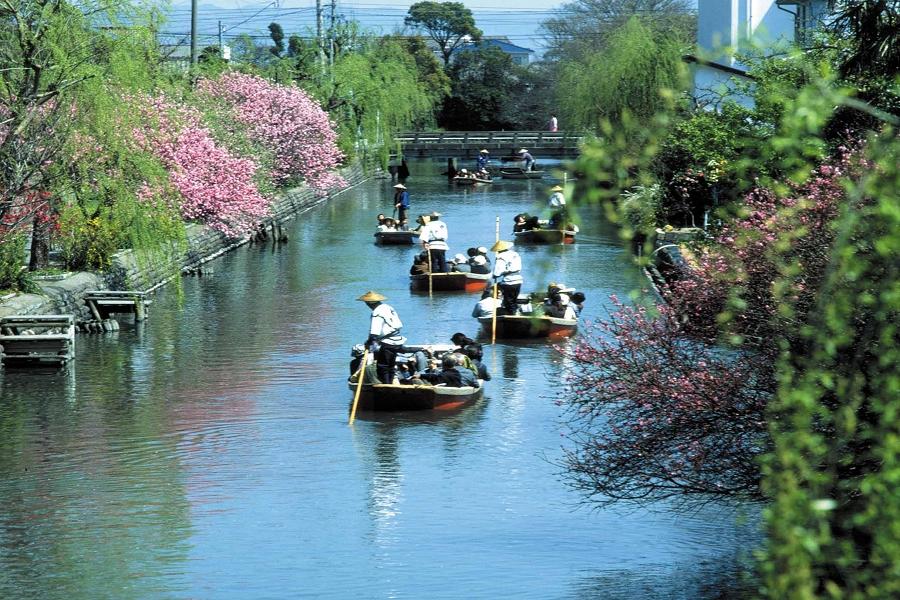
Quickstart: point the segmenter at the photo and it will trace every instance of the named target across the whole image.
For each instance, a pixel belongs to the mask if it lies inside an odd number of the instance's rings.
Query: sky
[[[201,44],[214,44],[220,19],[225,31],[226,44],[228,38],[239,34],[268,35],[267,27],[273,20],[281,24],[286,34],[301,33],[315,27],[315,2],[307,0],[281,0],[277,3],[257,0],[201,0],[197,18],[201,34],[210,37],[201,40]],[[488,36],[507,36],[512,43],[540,51],[543,41],[538,27],[542,21],[552,16],[561,3],[551,0],[517,0],[513,3],[496,0],[475,0],[465,3],[474,13],[477,25]],[[337,12],[349,19],[357,20],[365,27],[380,33],[388,33],[403,26],[403,18],[412,2],[393,0],[337,0]],[[186,34],[190,28],[190,2],[173,3],[170,20],[166,27],[173,34]],[[329,0],[323,0],[327,20]]]

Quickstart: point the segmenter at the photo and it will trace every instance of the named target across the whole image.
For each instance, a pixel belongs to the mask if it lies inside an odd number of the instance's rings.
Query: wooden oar
[[[358,403],[361,393],[365,370],[367,363],[367,359],[369,350],[365,349],[362,358],[361,366],[357,373],[358,381],[348,425],[352,425],[355,419]]]

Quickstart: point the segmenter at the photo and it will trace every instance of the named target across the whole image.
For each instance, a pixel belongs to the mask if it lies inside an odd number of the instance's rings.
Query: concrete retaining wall
[[[112,267],[105,273],[79,272],[58,281],[38,282],[42,294],[19,294],[0,301],[0,316],[32,314],[74,314],[78,323],[92,318],[83,300],[84,291],[97,289],[130,290],[154,290],[180,274],[249,242],[250,238],[232,239],[205,226],[192,224],[187,226],[187,248],[172,248],[170,252],[161,252],[152,257],[137,259],[133,251],[125,250],[114,255]],[[379,173],[376,161],[372,159],[365,162],[358,160],[340,171],[349,186],[323,196],[305,186],[284,191],[273,204],[272,216],[265,224],[282,223],[324,202]]]

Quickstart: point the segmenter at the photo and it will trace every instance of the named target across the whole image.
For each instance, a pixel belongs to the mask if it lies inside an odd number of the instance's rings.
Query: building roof
[[[501,50],[510,54],[534,53],[534,50],[516,45],[504,39],[492,38],[483,38],[479,44],[498,47]]]

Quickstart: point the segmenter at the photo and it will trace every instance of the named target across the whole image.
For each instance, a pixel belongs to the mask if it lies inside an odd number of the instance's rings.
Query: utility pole
[[[220,57],[224,59],[224,50],[223,31],[223,27],[222,22],[220,19],[218,22],[218,42]]]
[[[330,44],[329,51],[329,64],[332,74],[333,79],[333,72],[335,57],[335,22],[336,0],[331,0],[330,5],[329,43]]]
[[[198,39],[197,22],[198,0],[192,0],[191,5],[191,37],[190,48],[191,52],[190,63],[192,68],[195,68],[198,63],[199,56],[198,51]]]
[[[322,0],[316,0],[316,35],[319,57],[320,67],[324,68],[325,62],[324,46],[323,27],[323,15]]]

